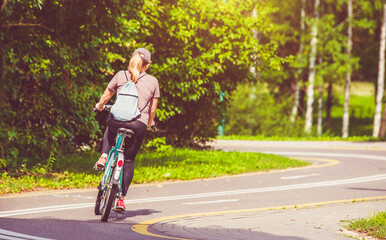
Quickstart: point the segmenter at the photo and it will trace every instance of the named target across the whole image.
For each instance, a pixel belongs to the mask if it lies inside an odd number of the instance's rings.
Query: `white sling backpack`
[[[125,76],[128,81],[122,88],[119,93],[116,100],[111,109],[111,113],[114,119],[120,121],[131,121],[133,120],[141,114],[139,109],[138,108],[138,95],[137,91],[136,84],[127,78],[126,71],[124,71]],[[141,77],[141,78],[146,75],[146,74],[142,76]]]

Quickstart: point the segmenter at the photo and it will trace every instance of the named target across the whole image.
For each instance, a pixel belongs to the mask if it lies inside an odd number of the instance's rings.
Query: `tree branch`
[[[1,4],[0,11],[0,15],[2,13],[7,3],[7,0],[3,0]]]
[[[55,32],[54,30],[45,26],[41,24],[27,24],[20,23],[16,24],[13,24],[1,25],[0,28],[18,27],[39,27],[51,32]]]
[[[5,79],[6,74],[8,73],[8,68],[6,68],[2,74],[0,79],[0,83],[2,84],[4,79]]]

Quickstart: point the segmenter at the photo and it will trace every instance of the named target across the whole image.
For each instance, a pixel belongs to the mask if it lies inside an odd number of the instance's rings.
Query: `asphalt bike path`
[[[365,217],[386,209],[386,143],[311,142],[225,141],[218,141],[212,146],[225,151],[247,151],[273,153],[313,162],[311,166],[300,168],[209,179],[181,182],[135,185],[129,191],[126,203],[127,210],[124,215],[112,213],[108,223],[100,223],[100,217],[92,214],[96,195],[96,189],[59,191],[50,191],[0,196],[0,239],[104,239],[108,238],[123,239],[352,239],[346,236],[352,234],[340,226],[343,220]]]

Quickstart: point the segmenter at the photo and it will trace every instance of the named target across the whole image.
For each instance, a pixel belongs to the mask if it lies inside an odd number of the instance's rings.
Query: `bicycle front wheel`
[[[108,189],[103,193],[105,193],[102,199],[103,204],[101,204],[101,221],[106,222],[108,221],[108,218],[114,203],[116,199],[118,190],[118,186],[110,182]]]
[[[102,190],[98,190],[98,192],[95,205],[95,210],[94,208],[95,215],[101,215],[101,203],[103,196],[104,191]]]

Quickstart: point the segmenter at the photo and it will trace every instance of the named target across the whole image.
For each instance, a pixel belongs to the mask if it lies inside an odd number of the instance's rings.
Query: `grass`
[[[364,141],[378,141],[383,139],[376,138],[369,136],[351,136],[347,138],[337,137],[332,136],[310,137],[289,137],[275,136],[269,137],[260,135],[254,136],[247,136],[231,135],[227,135],[225,136],[217,137],[217,139],[226,140],[240,140],[261,141],[351,141],[355,142]]]
[[[169,149],[163,152],[143,153],[138,155],[136,160],[135,171],[133,182],[138,184],[143,183],[209,178],[253,172],[265,171],[305,166],[311,164],[309,163],[277,155],[257,153],[239,152],[205,151],[198,151],[186,149]],[[43,167],[28,170],[24,169],[20,170],[13,174],[7,173],[2,174],[0,180],[0,194],[16,193],[46,189],[61,189],[84,188],[96,187],[99,184],[101,173],[93,171],[92,167],[100,155],[95,152],[85,152],[81,154],[76,154],[57,157],[53,163],[52,168],[47,170]]]
[[[372,136],[373,127],[375,102],[374,96],[358,96],[354,95],[350,97],[350,107],[349,136]],[[340,136],[342,128],[343,105],[344,101],[344,95],[337,95],[337,103],[332,107],[331,116],[332,125],[331,130],[332,135]]]
[[[226,175],[233,175],[243,173],[262,171],[268,171],[274,169],[283,169],[291,167],[298,167],[308,165],[308,163],[280,156],[269,154],[242,152],[203,151],[194,151],[185,149],[181,149],[176,151],[163,153],[142,154],[137,166],[137,173],[134,177],[136,182],[141,183],[152,181],[175,180],[189,180],[201,178],[207,178],[218,177]]]
[[[353,230],[362,233],[381,239],[386,239],[386,211],[385,211],[375,214],[368,218],[362,218],[355,220],[350,221],[349,225],[346,227],[350,230]]]

